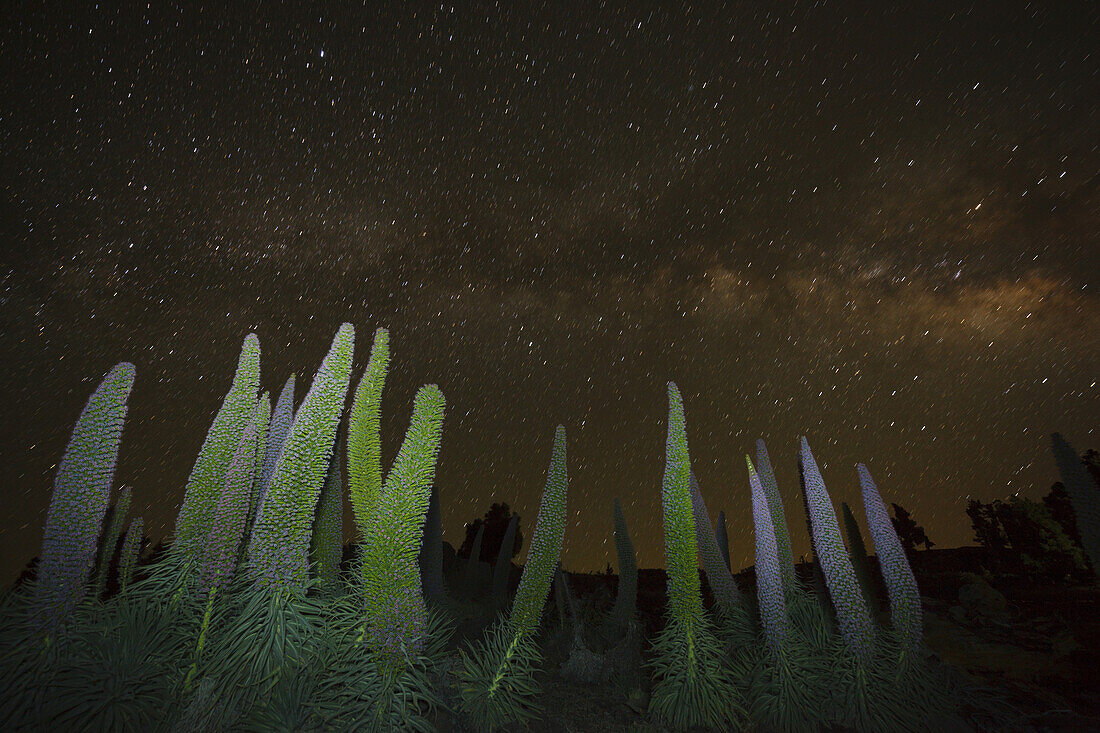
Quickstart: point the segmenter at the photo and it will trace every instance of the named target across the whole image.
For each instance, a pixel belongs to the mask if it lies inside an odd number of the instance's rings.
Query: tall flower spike
[[[355,392],[350,417],[347,448],[348,454],[347,465],[349,476],[349,488],[354,517],[360,536],[366,538],[371,534],[375,519],[376,507],[380,500],[383,486],[382,479],[380,433],[380,405],[390,357],[388,331],[380,327],[375,333],[369,362]]]
[[[1100,488],[1085,469],[1075,450],[1058,432],[1051,435],[1053,451],[1060,474],[1074,510],[1083,547],[1095,571],[1100,575]]]
[[[89,399],[81,413],[57,470],[45,527],[36,585],[32,602],[32,622],[44,633],[51,634],[61,626],[84,596],[88,577],[94,562],[102,523],[108,505],[127,408],[127,402],[135,379],[135,366],[123,361],[111,369]]]
[[[689,476],[690,492],[697,545],[699,553],[702,558],[705,572],[716,602],[726,612],[733,613],[738,605],[741,595],[735,580],[723,559],[714,533],[700,488],[693,472]]]
[[[690,466],[683,401],[677,385],[668,382],[669,420],[666,448],[666,463],[662,492],[669,601],[674,613],[682,619],[702,615],[702,605],[699,575],[697,569],[697,545],[690,487]]]
[[[251,512],[254,524],[262,511],[262,506],[271,482],[276,463],[281,455],[294,420],[294,396],[296,381],[296,375],[292,373],[285,383],[270,417],[265,441],[259,480],[259,489],[255,493]]]
[[[272,415],[272,409],[269,391],[264,391],[257,404],[256,442],[254,462],[253,460],[254,470],[246,527],[246,536],[251,531],[259,506],[263,491],[263,464],[266,454],[266,450]],[[242,552],[246,548],[242,547]]]
[[[614,536],[619,565],[619,583],[615,603],[609,616],[613,623],[623,625],[634,616],[636,609],[637,588],[638,580],[636,556],[628,531],[625,518],[619,500],[615,497],[613,506]]]
[[[308,557],[313,516],[317,501],[326,473],[349,383],[354,343],[354,328],[346,322],[339,329],[295,418],[252,533],[247,554],[255,581],[261,586],[274,589],[304,586],[308,579]]]
[[[760,480],[767,502],[776,541],[781,575],[785,594],[790,595],[796,591],[797,583],[791,543],[786,521],[783,503],[779,493],[774,472],[765,443],[761,438],[756,443],[756,463]]]
[[[868,660],[873,650],[874,627],[865,602],[859,589],[852,564],[842,541],[837,519],[819,469],[804,436],[801,440],[801,452],[804,471],[805,497],[811,523],[813,544],[834,604],[840,629],[847,645],[861,660]]]
[[[922,636],[922,609],[916,580],[885,505],[871,476],[864,464],[858,463],[857,467],[868,524],[890,600],[892,626],[907,639],[910,648],[915,650],[920,645]]]
[[[786,605],[780,569],[780,563],[770,510],[761,481],[754,468],[750,457],[745,455],[749,474],[756,543],[755,565],[759,611],[766,638],[773,653],[777,653],[786,635]]]
[[[543,606],[547,598],[554,568],[560,557],[564,534],[567,491],[566,439],[564,427],[560,425],[556,428],[552,454],[546,484],[542,496],[535,527],[521,579],[514,598],[508,623],[513,636],[525,635],[534,630],[540,620]]]
[[[211,587],[225,588],[234,576],[247,521],[255,472],[256,446],[256,434],[261,406],[257,403],[253,418],[239,438],[238,446],[226,472],[224,483],[202,552],[201,571],[201,590],[204,594]]]
[[[421,388],[416,396],[409,428],[383,488],[372,535],[364,539],[362,571],[368,606],[367,613],[375,649],[385,664],[394,667],[401,663],[400,647],[404,646],[414,656],[424,649],[427,616],[417,560],[425,514],[428,508],[442,434],[445,400],[437,385],[432,384]]]
[[[731,570],[731,564],[729,552],[728,533],[726,519],[724,511],[720,511],[718,517],[715,527],[715,534],[719,550],[722,556],[726,568]]]
[[[235,453],[240,435],[254,416],[260,377],[260,349],[258,337],[249,333],[243,344],[233,382],[209,430],[186,485],[184,499],[177,520],[173,552],[193,557],[200,551],[208,533],[229,463]]]

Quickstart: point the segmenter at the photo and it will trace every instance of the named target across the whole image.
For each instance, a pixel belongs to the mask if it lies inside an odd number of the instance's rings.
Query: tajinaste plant
[[[248,552],[249,562],[255,583],[271,589],[303,588],[308,580],[310,536],[315,507],[327,470],[350,378],[354,341],[354,327],[346,322],[340,328],[295,418],[252,533]]]
[[[628,531],[625,518],[618,498],[615,498],[613,508],[614,538],[618,559],[619,580],[615,603],[609,615],[609,623],[620,629],[624,628],[635,616],[638,580],[636,556]]]
[[[296,375],[292,373],[284,384],[268,423],[267,434],[264,441],[264,450],[258,474],[258,488],[255,492],[251,512],[252,520],[249,527],[254,525],[262,510],[262,506],[272,479],[277,461],[281,454],[294,420],[294,408]]]
[[[720,511],[718,517],[715,527],[716,540],[726,568],[732,570],[729,552],[728,531],[724,511]]]
[[[349,478],[349,488],[354,517],[361,537],[365,538],[373,534],[376,506],[380,500],[383,487],[380,435],[380,404],[390,357],[388,331],[380,327],[375,333],[369,362],[355,392],[350,416],[347,447],[347,463]]]
[[[58,467],[46,521],[36,581],[30,608],[30,621],[38,631],[50,636],[59,630],[85,594],[87,581],[94,562],[102,523],[109,499],[129,397],[135,378],[134,364],[123,362],[112,368],[88,400],[75,426],[64,455]]]
[[[530,547],[509,617],[492,625],[484,642],[475,642],[469,651],[460,649],[462,665],[458,674],[461,710],[477,730],[494,730],[505,725],[514,730],[530,721],[539,712],[534,699],[540,690],[533,674],[541,659],[541,653],[534,641],[534,633],[539,623],[554,571],[560,557],[565,525],[567,483],[565,430],[560,424],[556,430],[552,457]]]
[[[245,534],[250,534],[261,502],[264,490],[263,477],[263,469],[272,417],[272,409],[269,391],[265,391],[260,397],[257,406],[256,421],[256,444],[254,464],[255,469],[251,488]],[[242,542],[240,561],[244,559],[243,554],[248,546]]]
[[[761,481],[755,470],[750,457],[746,455],[746,459],[749,475],[755,532],[755,570],[759,611],[766,638],[772,652],[777,658],[787,630],[786,606],[778,551],[769,507]]]
[[[756,443],[756,463],[758,475],[767,501],[776,540],[779,564],[785,595],[789,596],[798,589],[791,542],[787,526],[783,503],[779,493],[773,467],[765,443],[761,438]]]
[[[811,523],[813,544],[832,598],[841,632],[849,649],[861,660],[868,661],[873,651],[874,627],[865,602],[859,590],[851,562],[842,541],[835,513],[816,462],[811,452],[806,437],[801,438],[801,450],[806,504]]]
[[[675,383],[668,382],[669,417],[665,469],[662,492],[669,604],[666,627],[654,641],[654,656],[648,666],[653,669],[655,680],[649,706],[650,713],[661,722],[676,727],[699,725],[728,729],[742,711],[738,702],[740,696],[728,664],[728,659],[703,609],[699,575],[697,569],[697,545],[690,487],[690,467],[683,402]]]
[[[915,650],[921,645],[922,631],[922,609],[916,580],[885,505],[871,476],[864,464],[860,462],[857,466],[869,530],[873,540],[881,571],[887,588],[891,610],[891,620],[894,630],[902,635],[910,649]]]
[[[262,406],[256,405],[253,417],[245,429],[238,437],[238,445],[225,474],[224,483],[201,554],[202,558],[200,563],[201,579],[199,591],[204,593],[213,588],[224,590],[233,579],[241,545],[244,538],[255,471],[257,425]]]
[[[863,537],[855,518],[848,504],[841,502],[841,514],[850,555],[859,584],[872,617],[877,613],[879,606],[878,596],[875,589],[870,568],[870,563]]]
[[[444,396],[436,385],[428,385],[420,389],[416,397],[408,431],[388,476],[377,506],[377,519],[374,523],[375,531],[363,538],[363,586],[372,647],[382,666],[394,670],[403,668],[405,655],[417,657],[424,650],[427,616],[417,563],[424,518],[428,507],[442,433],[445,404]]]
[[[442,571],[443,563],[443,547],[440,505],[437,486],[433,485],[423,531],[423,538],[418,562],[420,566],[423,590],[426,599],[443,597],[445,593]]]
[[[703,566],[715,600],[723,612],[731,615],[737,612],[741,599],[741,594],[732,575],[721,554],[698,483],[693,472],[689,478],[691,499],[697,546],[703,562]]]
[[[240,435],[254,416],[260,376],[260,348],[257,334],[249,334],[244,341],[233,382],[209,430],[186,485],[183,503],[178,515],[172,552],[180,556],[197,557],[208,534],[228,466],[237,448]]]

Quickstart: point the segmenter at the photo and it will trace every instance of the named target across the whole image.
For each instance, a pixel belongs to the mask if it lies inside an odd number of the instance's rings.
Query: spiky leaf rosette
[[[732,575],[721,554],[698,482],[692,472],[689,479],[692,508],[698,550],[703,562],[705,572],[716,602],[725,613],[734,613],[741,600],[741,594]]]
[[[340,466],[339,450],[334,450],[330,459],[329,468],[319,499],[311,537],[311,561],[316,570],[321,586],[327,590],[332,591],[338,587],[340,564],[342,553],[342,510],[343,488]]]
[[[256,493],[252,509],[253,523],[262,511],[262,506],[271,482],[278,459],[281,455],[294,420],[294,408],[296,375],[292,373],[284,384],[270,418],[265,442],[259,481],[259,489]]]
[[[491,730],[507,724],[522,725],[536,715],[538,710],[534,700],[539,688],[533,674],[541,660],[541,653],[534,641],[534,632],[538,626],[554,572],[559,560],[564,532],[567,493],[566,440],[564,426],[558,425],[556,429],[550,466],[522,576],[507,620],[499,619],[490,629],[485,643],[475,642],[469,653],[461,649],[462,667],[459,671],[460,708],[479,730]]]
[[[755,534],[755,563],[758,604],[762,623],[768,644],[774,654],[778,654],[787,631],[786,602],[783,589],[778,551],[769,508],[762,484],[749,456],[746,456],[750,482]]]
[[[857,465],[868,524],[890,600],[892,626],[904,639],[909,649],[915,650],[920,646],[922,635],[922,612],[918,586],[904,550],[875,483],[865,465],[861,463]]]
[[[428,507],[442,432],[445,404],[444,396],[435,384],[421,388],[416,396],[409,428],[389,474],[377,507],[378,516],[374,523],[375,531],[363,539],[362,574],[372,646],[383,667],[397,670],[403,665],[402,648],[414,657],[422,651],[427,617],[417,562],[424,517]]]
[[[308,579],[309,541],[315,507],[327,470],[350,378],[354,339],[353,325],[346,323],[341,325],[323,362],[296,416],[282,453],[277,462],[273,478],[252,535],[249,547],[249,561],[256,583],[269,588],[303,587]]]
[[[715,526],[715,535],[719,550],[722,556],[723,561],[727,569],[731,569],[731,564],[729,551],[728,534],[726,519],[724,511],[720,511]]]
[[[233,382],[208,432],[186,485],[183,503],[177,518],[173,552],[197,557],[207,536],[223,483],[226,471],[238,445],[240,435],[254,416],[260,376],[260,349],[258,337],[253,332],[244,340]]]
[[[761,438],[756,443],[756,469],[762,485],[770,514],[775,535],[784,592],[789,595],[796,590],[798,585],[793,557],[793,553],[782,501],[773,469],[765,443]]]
[[[77,422],[55,477],[53,493],[48,511],[32,605],[31,619],[41,632],[52,634],[58,629],[85,595],[87,581],[94,562],[103,519],[107,509],[127,408],[127,401],[134,382],[135,366],[123,361],[111,369],[88,400]]]
[[[869,660],[874,641],[874,627],[865,602],[859,590],[853,567],[842,540],[836,516],[819,469],[805,437],[801,438],[801,449],[806,503],[811,523],[813,544],[824,575],[836,612],[838,624],[848,647],[859,659]]]
[[[96,599],[101,598],[105,590],[111,562],[115,552],[122,527],[131,502],[131,489],[123,486],[113,509],[110,524],[102,545],[99,550],[99,561],[96,573],[96,586],[92,597]]]
[[[423,590],[426,598],[441,598],[445,593],[442,573],[443,559],[441,512],[438,494],[438,487],[433,485],[429,502],[428,510],[425,520],[420,554],[418,560],[420,567]]]
[[[608,623],[620,627],[625,626],[628,621],[634,617],[636,609],[638,578],[636,556],[629,534],[619,499],[615,497],[613,507],[614,539],[618,558],[619,580],[615,603],[609,615]]]
[[[502,543],[499,550],[493,578],[493,596],[499,599],[506,596],[511,567],[511,560],[515,542],[515,536],[519,518],[519,514],[513,514],[506,529]]]
[[[542,654],[532,633],[514,633],[511,623],[501,618],[489,627],[484,641],[476,640],[470,645],[469,653],[464,649],[460,650],[462,667],[458,669],[460,708],[465,718],[479,731],[516,730],[524,727],[542,712],[537,700],[540,688],[535,678],[535,671],[541,666]]]
[[[143,519],[139,515],[131,521],[124,538],[118,565],[118,582],[119,592],[122,593],[131,582],[136,565],[141,551],[141,541],[143,530]]]
[[[376,506],[380,500],[383,487],[380,435],[380,405],[390,356],[388,331],[384,328],[378,328],[375,333],[369,361],[365,371],[356,389],[351,410],[348,435],[348,457],[349,489],[354,517],[361,537],[366,538],[372,534],[376,516]]]
[[[238,446],[225,475],[224,484],[201,554],[199,594],[205,594],[208,589],[215,586],[224,589],[234,576],[241,543],[244,538],[255,472],[256,446],[256,437],[259,407],[251,420],[239,437]]]
[[[859,527],[849,505],[842,501],[841,508],[842,519],[849,552],[858,581],[872,617],[876,615],[879,604],[870,569],[870,563],[865,544]]]
[[[1085,469],[1075,450],[1058,432],[1051,435],[1054,454],[1063,483],[1072,503],[1083,548],[1090,561],[1095,572],[1100,575],[1100,488]]]
[[[663,722],[681,728],[693,725],[707,725],[719,728],[727,728],[739,713],[738,694],[726,655],[712,625],[704,613],[696,561],[697,545],[690,487],[690,466],[683,401],[677,385],[668,382],[669,420],[666,447],[666,463],[662,491],[669,604],[666,627],[654,642],[654,655],[650,664],[656,677],[648,710]]]
[[[520,635],[532,632],[540,621],[542,610],[547,598],[554,568],[560,557],[564,533],[567,491],[566,438],[564,426],[558,425],[556,430],[547,480],[541,499],[539,512],[520,582],[513,600],[509,623],[513,633]]]
[[[246,535],[251,532],[259,506],[263,490],[263,465],[272,415],[272,409],[269,391],[264,391],[257,404],[256,423],[256,443],[254,465],[255,469],[252,484],[246,527]],[[242,545],[242,554],[246,547]]]

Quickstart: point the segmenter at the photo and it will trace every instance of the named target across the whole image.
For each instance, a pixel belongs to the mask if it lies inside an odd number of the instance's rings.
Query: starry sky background
[[[8,581],[39,549],[54,470],[85,400],[113,364],[128,359],[138,367],[116,480],[134,487],[134,508],[155,540],[171,531],[188,473],[230,379],[245,334],[260,335],[263,388],[274,392],[297,371],[300,401],[341,321],[356,324],[356,381],[376,327],[390,328],[392,357],[383,403],[384,465],[396,454],[418,385],[436,381],[447,396],[447,413],[437,473],[447,541],[459,545],[464,525],[501,500],[519,510],[529,539],[545,478],[555,424],[567,427],[570,478],[564,564],[575,572],[615,565],[611,498],[621,497],[642,568],[664,566],[660,495],[670,379],[684,391],[692,463],[712,514],[727,511],[734,568],[752,564],[751,509],[743,457],[762,436],[771,450],[798,554],[808,551],[797,490],[797,438],[806,434],[834,499],[861,511],[855,462],[866,462],[886,499],[904,504],[941,548],[972,543],[966,499],[1045,494],[1057,476],[1047,434],[1060,430],[1079,452],[1098,446],[1100,355],[1100,169],[1096,3],[920,3],[916,10],[771,3],[528,4],[508,3],[294,10],[262,4],[241,15],[172,7],[131,15],[7,5],[0,13],[0,358],[5,407],[0,425],[0,573]]]

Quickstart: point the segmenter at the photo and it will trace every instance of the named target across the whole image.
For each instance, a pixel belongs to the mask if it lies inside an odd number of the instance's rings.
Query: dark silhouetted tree
[[[910,512],[896,503],[892,503],[895,516],[891,520],[904,549],[908,553],[914,551],[918,545],[923,545],[926,550],[930,549],[936,544],[927,537],[925,530],[912,519]]]
[[[512,513],[507,503],[493,503],[483,518],[479,518],[465,525],[466,536],[457,553],[458,556],[468,558],[478,531],[484,525],[485,529],[480,550],[479,560],[492,564],[496,563],[505,532],[511,519]],[[521,526],[517,526],[511,558],[518,554],[523,545],[523,536]]]

